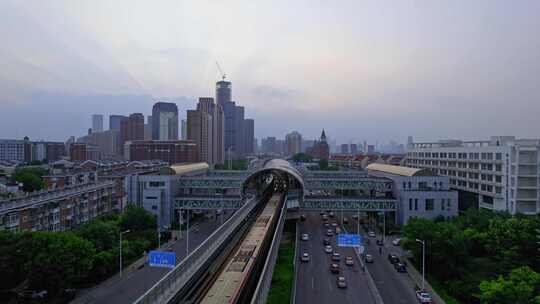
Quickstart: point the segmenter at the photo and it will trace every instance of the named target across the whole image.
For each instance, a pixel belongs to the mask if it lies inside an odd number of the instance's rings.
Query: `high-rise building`
[[[244,122],[244,142],[245,146],[244,151],[245,154],[251,155],[255,154],[255,145],[254,126],[254,120],[252,119],[245,119]]]
[[[224,140],[225,130],[224,131],[225,125],[224,114],[223,109],[220,105],[215,103],[213,98],[209,97],[201,97],[197,106],[197,110],[201,111],[211,116],[212,121],[211,132],[211,157],[213,161],[211,164],[223,164],[225,157],[225,144]]]
[[[300,133],[296,131],[294,131],[286,135],[285,139],[286,145],[286,154],[290,156],[301,152],[301,149],[302,137]]]
[[[349,144],[341,144],[341,154],[349,154]]]
[[[147,121],[145,125],[144,126],[144,140],[151,140],[152,138],[152,116],[150,115],[148,116],[147,117]]]
[[[119,148],[121,141],[120,131],[112,129],[102,132],[91,133],[91,134],[78,138],[77,141],[79,143],[85,143],[97,147],[98,151],[102,158],[106,159],[110,159],[117,158],[120,152]],[[81,156],[76,158],[80,160]]]
[[[103,115],[99,114],[93,114],[92,117],[92,132],[102,132],[103,130]]]
[[[209,114],[201,110],[187,110],[187,135],[188,139],[196,143],[198,147],[199,153],[199,160],[206,162],[210,165],[214,164],[213,153],[213,136],[212,131],[213,127],[212,122],[212,116]]]
[[[350,144],[350,153],[353,155],[357,155],[358,153],[358,146],[355,144]]]
[[[132,113],[128,118],[121,121],[120,140],[120,150],[127,141],[138,140],[144,140],[144,116],[140,113]]]
[[[71,161],[82,162],[88,160],[97,160],[101,159],[101,155],[99,151],[99,147],[95,145],[86,143],[72,143],[70,146],[70,157]]]
[[[111,130],[115,130],[120,131],[121,125],[121,121],[128,118],[127,116],[121,115],[110,115],[109,118],[109,129]]]
[[[222,105],[222,106],[227,103],[232,101],[231,100],[232,96],[231,87],[232,87],[231,82],[226,81],[222,80],[223,81],[218,81],[216,84],[216,103]]]
[[[367,145],[367,154],[370,155],[375,154],[375,146],[373,145]]]
[[[158,102],[154,104],[152,112],[152,140],[178,140],[178,109],[175,103]]]
[[[181,138],[182,140],[186,140],[187,138],[187,119],[182,119],[181,122]]]
[[[513,136],[492,136],[489,140],[479,141],[441,140],[437,142],[409,143],[412,148],[408,149],[406,162],[409,167],[428,168],[441,175],[450,176],[450,187],[460,191],[460,209],[468,208],[468,203],[472,202],[480,208],[492,210],[507,211],[511,213],[536,214],[540,213],[540,196],[537,191],[540,187],[540,139],[517,139]]]
[[[124,154],[128,160],[132,161],[141,160],[160,160],[170,163],[168,164],[188,163],[199,162],[199,157],[198,146],[194,141],[186,140],[163,141],[159,140],[146,141],[130,141],[125,144],[125,150]]]

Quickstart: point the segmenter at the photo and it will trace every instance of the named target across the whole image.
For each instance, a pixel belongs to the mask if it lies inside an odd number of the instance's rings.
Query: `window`
[[[502,171],[502,165],[498,164],[496,164],[495,167],[495,171],[500,172]]]
[[[157,210],[158,208],[158,206],[156,205],[152,205],[152,210]]]
[[[409,198],[409,210],[412,210],[412,205],[413,199],[411,198]]]
[[[411,188],[411,183],[409,180],[408,184],[408,188],[411,189],[412,187]]]
[[[502,176],[497,175],[496,177],[495,175],[495,181],[499,183],[503,182],[502,181]]]
[[[428,211],[432,211],[434,208],[434,199],[426,199],[425,202],[425,210]]]
[[[451,199],[447,199],[447,208],[445,209],[450,210],[451,210],[450,207],[451,203]]]
[[[441,199],[441,210],[444,211],[445,209],[445,199]]]
[[[415,202],[414,207],[415,207],[414,210],[417,211],[418,209],[418,199],[415,199],[415,200],[414,204]]]
[[[154,196],[146,196],[145,199],[158,199],[158,197]]]
[[[496,153],[496,160],[502,160],[502,153]]]
[[[163,181],[150,181],[149,183],[149,187],[153,188],[158,187],[163,187],[165,186],[165,182]]]
[[[501,194],[502,192],[502,188],[500,187],[495,187],[495,190],[496,194]]]

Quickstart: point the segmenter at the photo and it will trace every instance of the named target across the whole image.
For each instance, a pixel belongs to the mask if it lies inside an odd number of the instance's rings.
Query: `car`
[[[329,228],[330,226],[331,225],[327,222],[326,221],[323,225],[324,227]]]
[[[366,254],[365,257],[365,262],[368,263],[373,263],[374,260],[372,255],[370,254]]]
[[[355,214],[351,217],[356,220],[359,218],[357,214]]]
[[[332,222],[331,225],[333,227],[337,227],[338,226],[337,222]]]
[[[399,246],[401,242],[401,239],[399,238],[397,238],[393,240],[392,243],[394,246]]]
[[[334,234],[332,230],[328,229],[326,232],[326,236],[333,236]]]
[[[321,216],[325,215],[325,213],[326,212],[322,211],[319,213]]]
[[[348,220],[345,216],[343,219],[343,222],[344,224],[348,224]]]
[[[376,237],[376,236],[375,232],[371,231],[369,231],[368,234],[368,236],[372,238]]]
[[[324,238],[323,241],[323,245],[327,246],[325,245],[331,245],[331,240],[328,238]]]
[[[330,211],[329,216],[333,218],[334,217],[334,213],[332,211],[331,213]]]
[[[340,234],[341,232],[341,230],[338,226],[337,228],[336,226],[335,231],[336,234]]]
[[[407,272],[406,266],[404,264],[397,262],[399,263],[395,263],[394,266],[398,273],[399,272],[403,273]]]
[[[345,262],[346,265],[348,266],[352,266],[354,265],[354,261],[352,257],[346,257]]]
[[[376,242],[377,245],[379,246],[383,246],[383,240],[381,239],[377,239]]]
[[[323,214],[322,217],[322,219],[326,221],[327,219],[328,221],[328,216],[325,214]]]
[[[310,261],[310,257],[308,253],[303,253],[301,257],[301,261],[304,262],[308,262]]]
[[[340,272],[340,269],[339,264],[333,263],[330,265],[330,269],[331,273],[336,274]]]
[[[331,259],[333,260],[331,261],[340,261],[341,257],[340,259],[340,254],[336,252],[335,251],[332,255]]]
[[[337,286],[342,289],[348,288],[347,287],[347,283],[345,277],[341,276],[338,276],[336,282],[337,280]]]
[[[393,264],[399,263],[400,262],[399,257],[395,254],[388,254],[388,260]]]
[[[432,299],[431,295],[427,292],[421,290],[417,290],[416,293],[417,301],[418,299],[419,303],[432,303]]]
[[[300,221],[305,221],[306,220],[306,216],[305,215],[301,215],[300,217]]]
[[[326,253],[332,253],[333,251],[333,250],[332,246],[328,245],[324,247],[324,249]]]
[[[308,241],[309,239],[309,235],[304,233],[303,235],[302,233],[301,240],[304,241]]]

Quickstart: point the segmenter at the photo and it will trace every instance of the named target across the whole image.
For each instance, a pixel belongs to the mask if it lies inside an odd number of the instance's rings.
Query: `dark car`
[[[331,242],[329,238],[324,238],[323,241],[323,245],[327,246],[325,245],[331,245]]]
[[[388,260],[393,264],[399,263],[400,261],[397,255],[393,254],[388,254]]]
[[[334,263],[330,265],[330,269],[331,273],[336,274],[337,274],[341,271],[340,270],[339,264]]]
[[[305,221],[306,220],[306,216],[305,215],[301,215],[300,218],[301,221]]]
[[[381,239],[377,239],[376,243],[378,244],[376,245],[383,246],[383,241]]]
[[[395,263],[394,266],[397,271],[400,272],[404,273],[407,272],[406,266],[404,264],[400,263]]]

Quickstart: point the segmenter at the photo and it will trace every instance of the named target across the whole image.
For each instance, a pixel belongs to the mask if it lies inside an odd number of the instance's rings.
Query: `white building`
[[[18,161],[23,162],[25,161],[25,147],[26,141],[22,140],[2,139],[4,140],[0,140],[0,160]]]
[[[440,216],[447,218],[457,216],[458,212],[458,191],[450,190],[449,185],[449,178],[445,176],[439,176],[430,170],[399,166],[376,163],[372,163],[367,166],[369,175],[390,178],[393,182],[393,193],[397,201],[396,223],[400,225],[406,224],[410,218],[418,217],[430,219],[434,219]]]
[[[539,192],[540,188],[540,139],[517,139],[513,136],[493,136],[490,140],[482,141],[442,140],[437,142],[417,143],[411,143],[407,155],[407,165],[412,167],[427,168],[450,178],[450,186],[462,192],[471,194],[477,198],[478,206],[485,209],[507,211],[511,213],[535,214],[540,212]]]
[[[294,131],[286,135],[285,139],[286,147],[286,154],[288,155],[292,155],[303,152],[302,151],[302,137],[300,133],[296,131]]]

